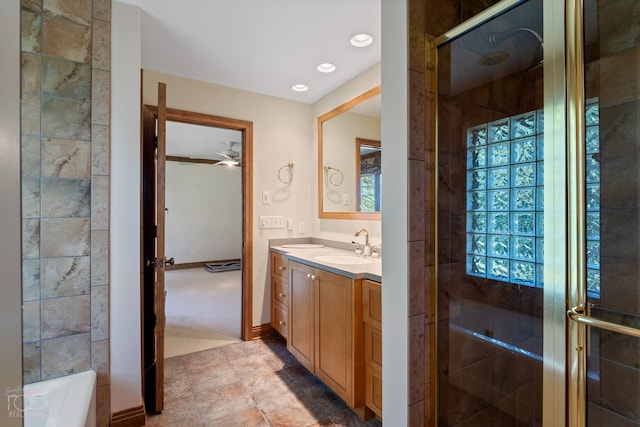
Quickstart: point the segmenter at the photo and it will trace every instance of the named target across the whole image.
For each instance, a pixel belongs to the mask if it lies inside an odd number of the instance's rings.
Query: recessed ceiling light
[[[293,91],[300,92],[304,92],[308,90],[309,89],[307,85],[303,84],[296,84],[291,87],[291,88]]]
[[[364,47],[368,46],[372,43],[373,39],[371,35],[363,33],[362,33],[354,35],[355,36],[351,37],[350,42],[353,46],[358,47]]]
[[[318,64],[317,69],[318,71],[324,73],[330,73],[336,70],[336,66],[334,64],[328,63],[323,63],[319,65]]]

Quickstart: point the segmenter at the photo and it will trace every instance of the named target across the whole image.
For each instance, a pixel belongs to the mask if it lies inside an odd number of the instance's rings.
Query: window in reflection
[[[358,162],[356,166],[357,176],[357,200],[359,200],[358,210],[362,212],[379,212],[381,208],[381,145],[380,141],[356,138],[356,147]]]

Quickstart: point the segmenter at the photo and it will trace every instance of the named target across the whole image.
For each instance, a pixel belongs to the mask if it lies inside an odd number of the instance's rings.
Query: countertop
[[[354,279],[368,279],[382,283],[381,258],[367,257],[363,257],[373,262],[365,264],[346,264],[321,261],[315,258],[322,256],[342,256],[346,255],[356,257],[354,251],[348,251],[328,246],[317,248],[293,248],[276,245],[269,248],[284,255],[290,260],[345,276]]]

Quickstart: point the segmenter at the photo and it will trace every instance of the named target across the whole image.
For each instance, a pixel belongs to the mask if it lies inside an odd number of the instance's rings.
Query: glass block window
[[[585,114],[585,150],[586,154],[585,165],[586,195],[586,256],[587,272],[586,276],[587,290],[590,295],[598,298],[600,291],[600,158],[599,135],[599,110],[596,98],[587,102]]]
[[[467,130],[467,170],[466,270],[467,274],[524,285],[543,287],[543,173],[544,169],[543,136],[544,123],[543,110],[537,110],[473,127]],[[598,121],[599,117],[597,100],[591,100],[586,107],[587,248],[587,285],[590,292],[599,293],[599,199],[600,186]]]

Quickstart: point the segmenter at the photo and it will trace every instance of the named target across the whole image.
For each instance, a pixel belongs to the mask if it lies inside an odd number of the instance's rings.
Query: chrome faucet
[[[365,245],[363,251],[363,255],[367,256],[371,255],[371,250],[369,242],[369,231],[363,228],[359,230],[355,233],[356,237],[360,236],[361,232],[365,234]]]

